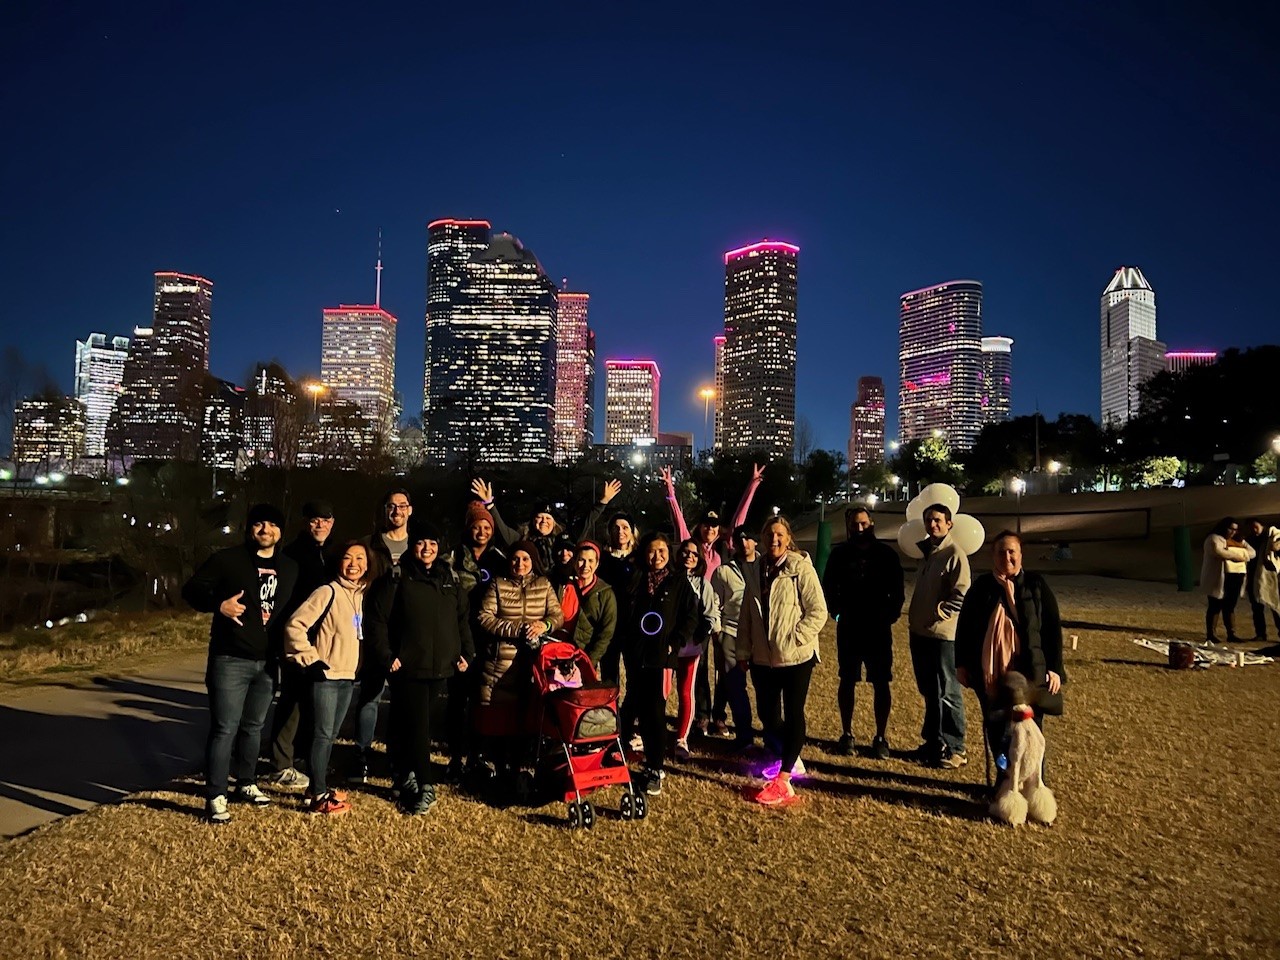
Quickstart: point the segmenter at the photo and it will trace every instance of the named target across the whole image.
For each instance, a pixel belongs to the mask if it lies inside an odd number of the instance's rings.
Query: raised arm
[[[471,482],[471,490],[481,501],[488,510],[493,521],[495,534],[502,541],[504,546],[509,547],[520,539],[520,535],[518,531],[508,525],[502,517],[496,505],[492,484],[478,477]]]
[[[671,513],[674,525],[678,536],[681,541],[689,539],[690,535],[686,522],[676,497],[672,471],[670,467],[663,467],[661,474],[666,486],[666,497]]]
[[[594,504],[585,519],[579,535],[579,541],[591,539],[600,520],[603,516],[609,504],[617,495],[620,491],[622,486],[621,481],[613,478],[605,482],[602,494],[598,502]]]
[[[743,493],[732,519],[731,525],[722,530],[722,537],[727,539],[737,527],[744,524],[757,489],[762,481],[765,467],[752,463],[752,477]]]

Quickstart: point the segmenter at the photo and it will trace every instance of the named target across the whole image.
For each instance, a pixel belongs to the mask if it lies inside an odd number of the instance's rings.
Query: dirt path
[[[45,823],[168,781],[198,768],[208,723],[203,682],[206,655],[202,652],[150,667],[132,675],[117,671],[81,681],[50,682],[30,689],[7,690],[0,697],[0,837],[10,838]]]

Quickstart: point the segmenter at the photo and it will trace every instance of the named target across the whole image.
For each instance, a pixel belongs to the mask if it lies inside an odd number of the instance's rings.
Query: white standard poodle
[[[1007,718],[1006,748],[1007,766],[990,807],[990,813],[995,820],[1015,826],[1023,825],[1028,819],[1046,825],[1053,824],[1057,814],[1056,797],[1043,781],[1042,767],[1045,751],[1045,738],[1033,719],[1033,692],[1026,678],[1018,671],[1008,671],[1001,680],[1001,693]]]

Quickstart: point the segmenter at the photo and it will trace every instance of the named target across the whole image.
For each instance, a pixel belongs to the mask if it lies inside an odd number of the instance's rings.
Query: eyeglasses
[[[407,504],[392,504],[388,505],[388,512],[405,512],[411,510],[411,505]]]

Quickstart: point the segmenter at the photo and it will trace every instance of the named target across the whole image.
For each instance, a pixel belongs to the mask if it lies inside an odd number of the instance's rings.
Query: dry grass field
[[[307,817],[284,795],[267,811],[237,808],[234,823],[218,829],[202,823],[198,781],[184,782],[64,820],[0,847],[0,957],[116,957],[582,956],[959,957],[1255,957],[1280,955],[1280,753],[1280,665],[1175,673],[1128,640],[1131,635],[1197,637],[1202,600],[1164,586],[1063,576],[1053,580],[1080,648],[1068,654],[1068,715],[1048,724],[1050,775],[1062,811],[1055,827],[1009,829],[986,822],[977,703],[970,698],[972,763],[958,773],[928,770],[901,759],[837,758],[826,752],[838,732],[833,644],[815,675],[802,802],[786,810],[760,809],[739,799],[748,777],[711,743],[672,771],[646,822],[622,822],[616,817],[617,789],[597,797],[605,808],[591,833],[563,829],[563,806],[494,808],[445,788],[429,816],[409,819],[394,812],[382,780],[353,795],[354,813],[332,821]],[[900,629],[890,739],[897,751],[914,747],[921,711]],[[858,707],[858,739],[870,738],[870,696],[864,685]]]

